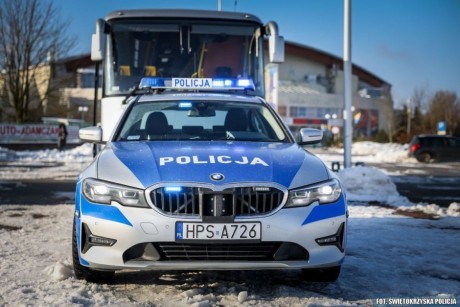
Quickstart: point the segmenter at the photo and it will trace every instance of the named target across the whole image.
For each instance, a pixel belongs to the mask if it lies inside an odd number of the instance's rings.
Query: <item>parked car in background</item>
[[[442,161],[453,161],[457,160],[460,161],[460,137],[433,135],[418,135],[413,137],[410,143],[409,152],[409,156],[415,157],[418,161],[422,162],[427,163],[433,160]]]

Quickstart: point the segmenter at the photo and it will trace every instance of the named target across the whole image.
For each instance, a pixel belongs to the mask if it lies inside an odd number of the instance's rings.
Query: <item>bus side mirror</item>
[[[323,137],[323,133],[321,130],[312,128],[302,128],[299,133],[300,137],[299,145],[307,145],[316,144],[321,142]]]
[[[105,28],[105,21],[102,19],[98,19],[96,23],[96,33],[92,35],[91,56],[91,60],[94,61],[101,61],[104,59],[105,47],[105,41],[106,37],[104,32]]]
[[[284,37],[280,36],[270,36],[269,39],[269,59],[270,63],[283,63],[284,61]]]
[[[284,63],[284,45],[285,47],[284,37],[278,35],[278,27],[275,21],[269,21],[265,26],[265,31],[269,36],[269,45],[268,43],[269,51],[269,63]]]

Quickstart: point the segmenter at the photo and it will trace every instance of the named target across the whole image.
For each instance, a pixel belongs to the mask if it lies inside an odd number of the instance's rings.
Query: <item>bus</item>
[[[277,23],[271,20],[265,24],[256,16],[246,13],[218,11],[157,9],[146,10],[123,10],[111,12],[103,19],[97,20],[95,33],[92,37],[91,59],[97,63],[96,68],[101,63],[103,72],[101,110],[101,125],[103,129],[103,140],[108,140],[121,114],[127,96],[139,83],[142,77],[217,78],[244,78],[253,80],[255,87],[255,95],[265,97],[265,56],[269,63],[280,63],[284,61],[284,38],[279,35]],[[266,48],[269,55],[263,55]]]

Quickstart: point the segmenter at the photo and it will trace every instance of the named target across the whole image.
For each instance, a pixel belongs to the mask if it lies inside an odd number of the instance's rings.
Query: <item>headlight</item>
[[[115,184],[94,179],[85,179],[83,182],[82,188],[84,196],[91,201],[96,203],[109,204],[113,201],[115,201],[125,206],[139,207],[143,207],[148,208],[149,206],[145,199],[143,190],[133,188]]]
[[[336,201],[340,197],[341,193],[341,188],[340,184],[337,179],[332,179],[332,180],[318,184],[294,190],[290,191],[288,201],[285,207],[294,207],[307,206],[316,201],[317,201],[321,204],[330,203]]]

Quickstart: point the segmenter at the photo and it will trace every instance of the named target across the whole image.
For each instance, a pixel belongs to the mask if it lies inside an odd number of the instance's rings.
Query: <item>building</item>
[[[68,57],[54,62],[48,62],[35,67],[30,79],[30,94],[31,100],[29,106],[29,121],[37,123],[43,118],[47,118],[48,122],[50,118],[63,119],[74,119],[80,122],[92,122],[94,89],[94,64],[91,60],[89,54],[85,55]],[[7,103],[9,99],[5,86],[6,75],[0,74],[0,94],[2,104],[0,110],[0,122],[10,122],[14,121],[14,110],[11,104]]]
[[[343,100],[344,88],[343,60],[331,54],[306,46],[291,42],[285,42],[285,63],[277,65],[269,64],[267,70],[268,80],[272,80],[274,74],[278,80],[278,87],[269,82],[267,88],[268,100],[274,102],[279,113],[294,132],[302,127],[315,127],[325,129],[330,129],[335,132],[340,130],[343,125],[342,117],[344,104]],[[393,114],[393,103],[391,97],[391,85],[373,74],[354,64],[352,68],[353,116],[354,136],[369,137],[381,130],[388,132],[392,129],[391,125]]]

